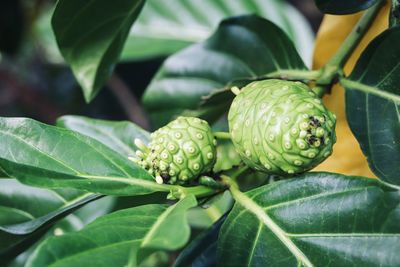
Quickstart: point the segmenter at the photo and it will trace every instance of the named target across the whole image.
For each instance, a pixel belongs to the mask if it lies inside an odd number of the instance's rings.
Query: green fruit
[[[332,152],[332,147],[336,140],[335,131],[336,118],[334,114],[327,110],[318,97],[310,88],[303,83],[271,79],[251,83],[243,88],[235,98],[231,106],[228,117],[230,132],[234,145],[244,162],[252,168],[272,174],[284,176],[304,172],[316,166],[328,157]]]
[[[192,117],[178,117],[178,118],[151,134],[151,140],[147,148],[141,141],[135,140],[136,145],[142,150],[135,152],[138,157],[136,161],[151,174],[155,177],[158,183],[182,184],[187,184],[199,177],[202,174],[211,170],[216,160],[216,140],[212,132],[210,127],[206,121]]]

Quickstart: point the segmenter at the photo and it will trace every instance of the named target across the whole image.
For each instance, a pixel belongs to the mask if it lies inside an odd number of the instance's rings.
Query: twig
[[[118,100],[125,112],[129,119],[130,120],[148,131],[150,127],[149,121],[146,115],[139,102],[126,84],[118,75],[114,73],[111,77],[108,82],[108,86],[110,90],[115,96]]]

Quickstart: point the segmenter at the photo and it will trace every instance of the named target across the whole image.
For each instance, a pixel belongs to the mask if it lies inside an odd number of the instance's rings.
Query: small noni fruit
[[[208,123],[198,118],[190,117],[178,117],[178,118],[151,134],[151,140],[148,147],[138,140],[135,140],[135,144],[141,149],[136,152],[137,157],[136,162],[148,171],[152,175],[156,178],[156,183],[183,184],[187,184],[193,181],[202,174],[212,169],[216,159],[216,140]]]
[[[321,100],[308,86],[300,82],[271,79],[253,82],[241,89],[231,105],[228,118],[230,132],[233,143],[244,162],[252,168],[271,174],[286,176],[303,172],[313,168],[327,158],[332,152],[332,147],[336,140],[335,129],[336,119],[335,115],[325,108]]]

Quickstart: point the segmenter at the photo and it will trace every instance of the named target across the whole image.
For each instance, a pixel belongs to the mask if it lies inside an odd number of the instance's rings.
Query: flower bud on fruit
[[[294,82],[274,79],[253,82],[243,88],[235,98],[231,106],[228,117],[230,133],[233,143],[244,162],[252,168],[272,174],[285,176],[303,172],[313,168],[327,158],[332,152],[332,147],[336,140],[335,129],[336,119],[335,115],[325,108],[321,100],[308,86],[300,82]]]
[[[216,140],[209,125],[206,121],[192,117],[178,117],[178,118],[151,134],[151,141],[147,147],[139,140],[135,140],[135,143],[139,149],[136,153],[137,158],[135,161],[155,177],[157,183],[184,184],[188,184],[197,178],[202,174],[212,169],[216,159]]]

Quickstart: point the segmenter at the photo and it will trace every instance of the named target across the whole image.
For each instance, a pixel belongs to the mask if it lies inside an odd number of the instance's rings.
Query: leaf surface
[[[203,41],[210,36],[221,20],[228,17],[246,14],[256,14],[272,21],[284,30],[294,42],[303,59],[308,63],[311,58],[311,50],[313,38],[313,33],[305,18],[292,5],[280,0],[211,0],[193,1],[189,0],[169,1],[147,0],[145,5],[137,20],[132,28],[122,53],[121,60],[139,60],[157,56],[163,56],[171,54],[194,43]]]
[[[190,229],[186,219],[186,211],[197,204],[196,200],[193,196],[189,196],[172,206],[153,204],[136,207],[115,212],[100,218],[87,226],[82,230],[78,232],[58,237],[53,237],[48,239],[42,244],[37,252],[27,265],[28,267],[51,266],[65,267],[74,266],[78,267],[103,266],[138,266],[137,258],[138,253],[142,248],[156,250],[162,249],[167,250],[175,250],[181,247],[188,241],[190,233]]]
[[[104,194],[127,195],[137,195],[146,194],[158,191],[169,191],[169,187],[156,184],[152,176],[143,169],[123,156],[94,139],[70,130],[43,124],[30,119],[16,118],[0,118],[0,125],[0,165],[10,176],[18,178],[22,182],[30,185],[50,188],[71,187]]]
[[[133,139],[138,138],[144,142],[148,144],[150,137],[149,133],[133,123],[126,121],[118,121],[120,122],[86,118],[88,117],[74,116],[63,116],[57,120],[57,126],[72,130],[95,139],[105,145],[124,156],[133,155],[137,149]]]
[[[145,92],[143,99],[143,103],[149,111],[155,126],[160,126],[168,122],[171,118],[186,109],[195,109],[200,102],[202,97],[207,95],[216,90],[223,88],[233,80],[242,79],[253,79],[281,69],[293,69],[302,70],[307,69],[291,41],[282,30],[269,21],[254,15],[236,17],[224,20],[219,26],[218,30],[208,39],[201,43],[193,45],[172,56],[167,59]],[[227,110],[230,102],[228,97],[227,101],[219,104],[225,106],[223,111],[219,108],[209,109],[207,113],[217,113],[219,117]]]
[[[400,158],[400,52],[398,48],[400,45],[400,27],[394,27],[387,30],[377,37],[366,49],[361,56],[349,78],[349,80],[341,82],[346,89],[346,112],[350,127],[360,144],[361,148],[367,159],[371,168],[377,176],[386,181],[396,184],[400,184],[400,167],[398,163]],[[358,88],[362,90],[354,90]]]
[[[0,179],[0,238],[2,241],[0,244],[0,255],[15,255],[17,254],[36,240],[42,237],[50,227],[61,219],[83,206],[95,200],[102,196],[72,189],[59,189],[51,190],[32,187],[24,185],[13,179]],[[87,211],[86,207],[80,213],[85,219],[89,214],[92,218],[109,210],[110,200],[104,199],[101,206],[97,206],[96,211]]]
[[[330,173],[309,173],[304,175],[257,188],[246,193],[247,197],[242,197],[241,202],[237,202],[222,227],[218,243],[219,266],[299,266],[302,261],[305,266],[396,266],[400,264],[400,227],[398,223],[400,216],[400,194],[397,188],[385,186],[377,180],[359,177],[346,176]]]
[[[30,256],[34,254],[37,248],[45,238],[55,235],[59,236],[68,232],[77,231],[83,228],[87,223],[92,221],[101,216],[109,212],[114,203],[113,199],[109,197],[104,197],[87,204],[83,207],[56,222],[45,230],[42,234],[38,236],[32,235],[28,235],[36,237],[25,247],[23,247],[24,251],[15,258],[9,263],[8,267],[20,267],[24,266]],[[38,198],[37,194],[32,194],[32,196],[29,200],[33,202]],[[31,190],[26,193],[39,190],[36,188],[29,188],[33,190]],[[29,244],[38,239],[33,245],[29,246]],[[46,192],[51,192],[50,190],[39,189]],[[29,195],[24,197],[29,198]],[[24,239],[27,236],[23,236]]]
[[[130,28],[137,17],[144,3],[144,0],[123,0],[112,2],[105,0],[95,0],[83,2],[79,0],[58,0],[52,19],[52,25],[53,29],[59,49],[65,60],[70,66],[76,78],[83,90],[86,101],[89,102],[94,98],[111,74],[123,48],[126,39],[129,33]]]
[[[197,266],[197,267],[204,266],[216,266],[216,253],[218,236],[222,225],[226,218],[226,214],[217,221],[207,230],[203,232],[198,236],[191,242],[186,247],[179,255],[174,264],[174,267]]]

